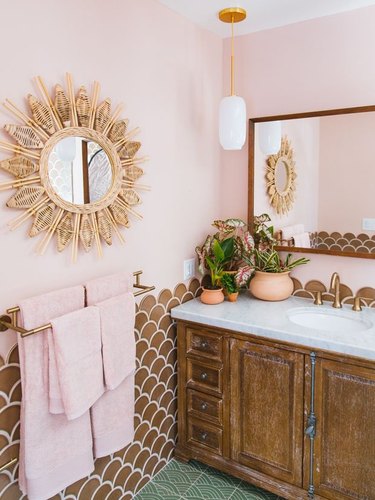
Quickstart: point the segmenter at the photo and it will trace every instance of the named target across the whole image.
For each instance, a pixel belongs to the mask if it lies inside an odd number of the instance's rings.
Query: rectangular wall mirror
[[[289,115],[262,117],[249,120],[249,195],[248,218],[251,227],[254,215],[265,213],[270,215],[278,244],[277,249],[298,252],[338,255],[361,258],[375,258],[375,106],[330,110]],[[270,145],[277,136],[282,137],[281,144],[276,140],[277,153],[270,154]]]

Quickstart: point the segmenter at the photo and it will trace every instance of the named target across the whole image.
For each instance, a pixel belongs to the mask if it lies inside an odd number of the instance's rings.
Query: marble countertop
[[[237,303],[224,302],[216,305],[206,305],[201,303],[200,299],[194,299],[172,309],[171,314],[173,318],[199,323],[209,326],[245,333],[249,333],[276,340],[289,342],[316,349],[321,349],[359,357],[375,361],[375,308],[365,308],[360,312],[353,312],[350,306],[344,305],[342,309],[334,310],[334,314],[343,314],[348,317],[357,318],[366,323],[367,328],[360,332],[340,331],[328,331],[297,325],[289,319],[290,312],[296,309],[305,308],[313,311],[318,310],[323,314],[326,310],[331,314],[333,307],[327,303],[321,306],[314,305],[311,299],[292,297],[286,300],[278,302],[266,302],[252,298],[247,292],[239,295]]]

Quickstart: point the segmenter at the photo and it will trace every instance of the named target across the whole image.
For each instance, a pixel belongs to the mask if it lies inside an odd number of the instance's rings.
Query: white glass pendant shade
[[[59,157],[61,161],[68,162],[73,162],[75,158],[76,154],[76,138],[74,137],[66,137],[57,143],[56,148],[55,148]]]
[[[259,135],[259,144],[261,151],[266,155],[278,154],[281,146],[281,121],[273,121],[271,122],[263,122],[259,123],[258,127]]]
[[[235,95],[234,95],[223,98],[220,103],[219,118],[219,133],[220,143],[225,150],[240,150],[244,145],[246,138],[246,104],[243,98]]]

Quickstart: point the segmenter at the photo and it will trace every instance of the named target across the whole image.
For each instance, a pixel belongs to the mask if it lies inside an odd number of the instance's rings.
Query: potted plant
[[[265,224],[271,220],[266,213],[254,219],[254,248],[249,252],[243,254],[243,258],[248,266],[246,271],[251,273],[249,288],[251,293],[257,298],[270,301],[277,301],[286,299],[293,293],[293,282],[289,275],[291,270],[299,265],[306,264],[310,260],[303,257],[292,261],[292,254],[288,254],[284,261],[274,248],[275,242],[273,235],[273,227]]]
[[[229,301],[234,303],[237,299],[239,291],[239,287],[236,280],[236,276],[234,274],[224,273],[221,279],[221,282],[223,287],[226,292]]]
[[[237,273],[240,268],[244,265],[242,257],[243,253],[249,251],[254,245],[253,239],[247,228],[247,224],[240,219],[234,218],[223,220],[215,220],[212,225],[218,230],[214,235],[208,235],[202,246],[197,246],[195,250],[197,254],[199,263],[198,270],[204,275],[208,268],[206,260],[206,256],[213,257],[213,247],[215,240],[219,241],[220,245],[224,252],[223,267],[223,272],[233,272]]]
[[[203,287],[203,291],[200,297],[201,301],[206,304],[211,304],[211,305],[220,303],[224,301],[224,296],[221,284],[221,280],[223,276],[223,268],[226,257],[224,250],[219,241],[215,239],[212,244],[212,255],[205,255],[205,261],[210,273],[210,277],[211,285]]]

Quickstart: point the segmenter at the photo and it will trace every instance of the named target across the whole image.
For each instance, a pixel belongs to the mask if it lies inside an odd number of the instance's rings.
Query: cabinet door
[[[375,500],[375,370],[368,369],[335,361],[318,360],[316,367],[316,410],[317,422],[315,444],[315,460],[314,481],[316,493],[321,495],[328,499],[341,500],[355,499],[368,500]]]
[[[232,340],[231,349],[231,406],[232,410],[231,427],[231,442],[232,458],[242,464],[251,468],[295,485],[302,486],[303,405],[304,387],[304,355],[290,351],[239,340]]]

